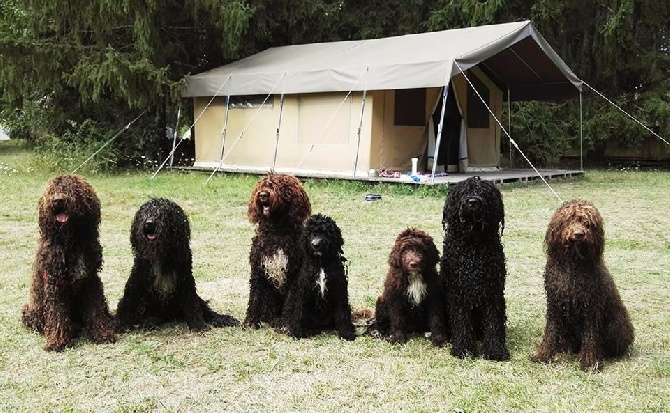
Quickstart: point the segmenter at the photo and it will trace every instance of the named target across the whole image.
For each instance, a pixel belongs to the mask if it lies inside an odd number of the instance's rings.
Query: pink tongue
[[[270,210],[269,206],[264,206],[263,209],[263,215],[269,215]]]
[[[146,235],[147,239],[151,240],[155,240],[157,237],[157,235],[155,234],[148,234]]]
[[[61,223],[64,223],[68,221],[69,217],[67,214],[61,213],[56,215],[56,220]]]

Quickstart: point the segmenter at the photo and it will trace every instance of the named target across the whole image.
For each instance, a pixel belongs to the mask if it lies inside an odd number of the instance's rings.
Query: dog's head
[[[48,237],[61,236],[68,234],[85,236],[86,232],[97,232],[101,217],[100,202],[92,186],[81,177],[74,175],[62,175],[51,179],[38,203],[39,223],[41,234]]]
[[[434,268],[439,260],[439,253],[432,237],[427,233],[421,230],[413,228],[408,228],[399,234],[396,239],[388,260],[389,265],[393,268],[400,268],[404,274],[422,274],[427,269]]]
[[[505,223],[502,195],[493,183],[481,179],[476,175],[458,183],[450,190],[445,201],[443,212],[443,226],[461,227],[471,231],[482,231],[494,229],[496,233],[500,230],[500,236],[503,232]]]
[[[581,199],[574,199],[563,203],[555,212],[548,226],[545,237],[545,246],[548,254],[557,255],[569,254],[571,257],[583,259],[592,259],[601,257],[604,250],[605,238],[603,220],[598,210],[591,202]]]
[[[134,254],[144,259],[152,259],[159,254],[163,257],[167,254],[182,254],[189,249],[190,233],[190,227],[188,219],[182,208],[173,201],[163,198],[154,198],[143,204],[136,213],[132,225],[130,239]]]
[[[297,225],[302,225],[311,214],[311,203],[299,180],[293,176],[270,173],[258,182],[252,192],[248,205],[248,218],[251,223],[268,222],[277,223],[290,222]]]
[[[321,214],[317,214],[310,217],[306,222],[302,232],[300,244],[305,257],[317,257],[322,259],[327,258],[342,257],[344,241],[340,230],[335,221],[329,217]]]

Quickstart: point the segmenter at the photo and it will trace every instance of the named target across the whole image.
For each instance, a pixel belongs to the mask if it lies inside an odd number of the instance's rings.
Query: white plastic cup
[[[412,175],[417,175],[418,169],[418,158],[411,158],[412,166]]]

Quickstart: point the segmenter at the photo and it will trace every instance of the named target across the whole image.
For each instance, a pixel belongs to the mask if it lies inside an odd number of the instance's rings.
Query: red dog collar
[[[46,270],[43,273],[43,279],[49,284],[54,285],[59,287],[70,286],[77,286],[82,284],[88,279],[86,278],[79,279],[72,281],[62,279],[56,278],[48,274]]]

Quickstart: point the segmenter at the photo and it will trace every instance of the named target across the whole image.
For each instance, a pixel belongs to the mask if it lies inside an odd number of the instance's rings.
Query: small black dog
[[[239,325],[238,321],[231,316],[219,314],[210,309],[206,302],[198,296],[192,270],[192,256],[190,246],[190,228],[188,219],[182,208],[171,200],[160,198],[150,200],[139,208],[132,223],[130,240],[135,258],[133,269],[125,287],[124,294],[117,307],[116,322],[117,331],[129,330],[137,325],[143,328],[153,328],[161,323],[184,319],[191,330],[204,330],[211,326],[218,327]]]
[[[289,335],[298,338],[310,336],[327,329],[337,329],[340,338],[351,341],[355,338],[348,298],[348,283],[344,256],[342,249],[344,242],[339,228],[333,219],[317,213],[308,219],[302,232],[300,240],[302,255],[302,264],[298,278],[289,291],[283,313],[283,323]]]

